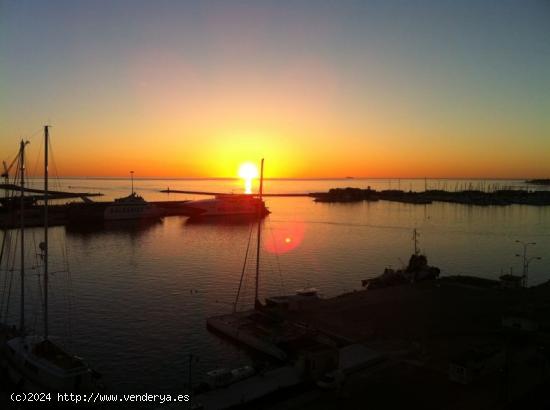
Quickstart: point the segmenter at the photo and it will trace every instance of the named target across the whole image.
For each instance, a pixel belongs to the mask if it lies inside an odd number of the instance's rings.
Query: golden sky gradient
[[[326,4],[232,3],[198,4],[168,1],[158,8],[147,2],[134,2],[131,16],[122,3],[8,2],[2,8],[0,27],[0,159],[8,160],[16,152],[20,137],[30,138],[29,159],[39,155],[42,124],[50,123],[58,173],[62,176],[126,176],[131,169],[140,177],[236,177],[240,163],[266,159],[268,177],[294,178],[355,177],[417,177],[530,178],[550,176],[550,41],[549,11],[544,5],[493,9],[490,1],[468,6],[429,2],[416,8],[386,6],[380,3],[345,1],[337,10]]]

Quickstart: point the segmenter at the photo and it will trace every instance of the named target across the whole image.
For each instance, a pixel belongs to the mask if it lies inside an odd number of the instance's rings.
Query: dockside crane
[[[9,183],[9,179],[10,173],[12,169],[16,164],[18,161],[20,156],[20,152],[18,152],[18,153],[15,157],[11,162],[9,166],[8,166],[6,161],[4,160],[2,161],[3,165],[3,171],[1,175],[1,176],[4,180],[4,183],[7,184]]]

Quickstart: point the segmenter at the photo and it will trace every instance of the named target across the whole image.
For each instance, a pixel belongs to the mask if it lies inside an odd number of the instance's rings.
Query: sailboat
[[[21,272],[20,321],[16,336],[9,339],[5,344],[5,357],[10,379],[21,388],[31,391],[48,391],[67,392],[94,391],[100,389],[99,374],[91,369],[81,358],[64,350],[56,339],[49,335],[48,301],[48,164],[49,126],[44,126],[45,147],[44,170],[44,242],[40,243],[41,256],[43,261],[43,302],[44,306],[43,329],[43,335],[28,335],[25,326],[25,306],[24,215],[23,208],[25,203],[21,198],[21,223],[20,230],[21,244]],[[25,147],[27,143],[22,140],[20,151],[21,185],[21,197],[23,198],[25,178]]]
[[[259,298],[259,277],[261,234],[261,215],[258,211],[257,226],[256,269],[255,284],[254,309],[237,313],[237,303],[239,296],[241,285],[237,293],[237,297],[234,306],[233,313],[219,316],[211,317],[207,319],[207,326],[208,328],[238,341],[254,349],[281,360],[286,359],[286,353],[275,345],[273,340],[267,335],[263,335],[254,331],[257,316],[262,315],[261,311],[263,306]],[[262,159],[261,164],[259,193],[258,197],[260,201],[262,200],[263,186],[263,166],[264,160]]]
[[[15,163],[18,159],[19,170],[21,174],[20,179],[20,183],[19,196],[11,196],[6,192],[5,201],[10,203],[12,209],[19,205],[21,248],[21,296],[21,307],[24,306],[24,274],[25,270],[24,259],[24,240],[25,206],[26,198],[24,197],[25,185],[25,179],[24,175],[25,167],[25,147],[30,143],[21,139],[19,153],[16,158],[8,168],[4,163],[5,173],[2,175],[5,179],[6,185],[9,181],[9,170]],[[18,329],[16,326],[5,323],[0,323],[0,348],[2,353],[7,349],[6,342],[19,334],[22,326]],[[2,262],[5,255],[9,258],[8,254],[7,243],[10,242],[8,231],[4,229],[3,233],[2,246],[0,253],[0,262]],[[24,323],[24,309],[22,307],[20,316],[20,323]],[[3,367],[7,364],[3,354],[1,362]]]
[[[261,303],[259,295],[260,275],[260,259],[261,237],[263,213],[258,207],[257,216],[257,231],[256,254],[255,279],[254,308],[246,311],[237,311],[237,306],[243,280],[242,275],[232,313],[208,318],[207,323],[208,328],[233,339],[251,348],[280,360],[287,360],[287,353],[279,346],[306,335],[309,331],[293,326],[279,326],[281,320],[278,314],[280,310],[291,310],[295,306],[314,300],[318,298],[317,289],[311,288],[297,291],[296,295],[272,297],[266,299],[266,304]],[[261,162],[260,181],[258,199],[262,203],[263,189],[263,168],[264,162],[262,158]]]

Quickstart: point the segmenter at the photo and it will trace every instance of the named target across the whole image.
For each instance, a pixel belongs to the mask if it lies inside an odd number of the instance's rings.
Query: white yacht
[[[266,216],[269,212],[265,205],[265,203],[259,196],[248,194],[223,194],[221,195],[216,195],[215,198],[192,201],[186,203],[186,207],[190,209],[193,214],[200,216],[213,216],[236,215],[257,215]]]
[[[162,216],[162,211],[156,206],[146,201],[134,192],[131,193],[131,194],[125,197],[116,199],[105,208],[104,215],[104,220],[142,219],[149,218],[158,218]]]

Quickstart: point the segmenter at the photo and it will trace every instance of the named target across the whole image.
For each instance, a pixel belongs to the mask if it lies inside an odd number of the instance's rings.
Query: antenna
[[[134,181],[133,177],[134,175],[134,171],[130,171],[131,177],[131,193],[133,196],[134,192]]]

